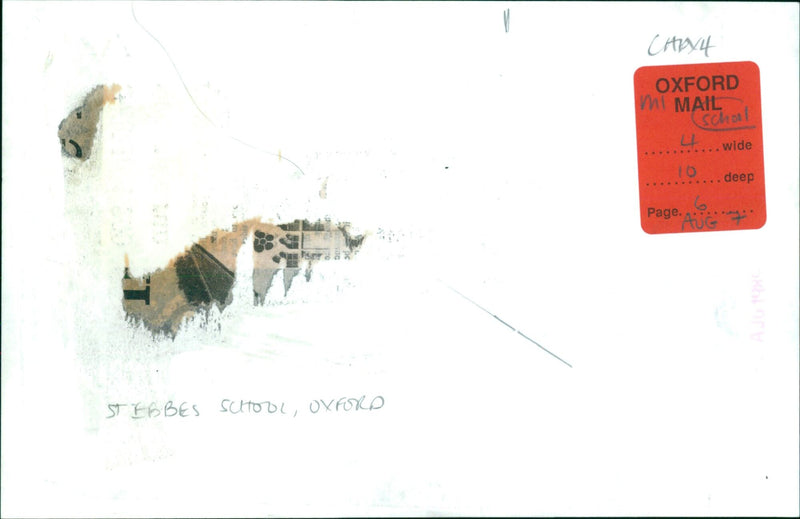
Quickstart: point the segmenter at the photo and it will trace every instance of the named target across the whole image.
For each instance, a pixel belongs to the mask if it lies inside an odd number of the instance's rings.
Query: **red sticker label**
[[[641,223],[644,231],[651,234],[708,231],[755,229],[762,227],[766,220],[766,214],[759,68],[754,62],[731,62],[727,63],[641,67],[634,73]]]

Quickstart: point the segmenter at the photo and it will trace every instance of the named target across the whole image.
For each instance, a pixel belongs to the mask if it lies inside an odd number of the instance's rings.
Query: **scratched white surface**
[[[798,515],[798,7],[794,5],[395,4],[155,3],[130,3],[12,3],[3,4],[2,516],[528,515]],[[638,66],[700,62],[754,60],[761,70],[768,223],[758,231],[649,236],[639,226],[632,77]],[[173,340],[158,340],[125,324],[119,287],[124,253],[136,275],[156,269],[210,230],[256,215],[280,221],[330,216],[371,234],[356,261],[321,264],[309,284],[299,277],[287,300],[273,293],[271,306],[252,307],[247,244],[242,248],[232,307],[189,325]],[[81,165],[60,156],[56,125],[95,84],[121,84],[121,101],[105,108],[93,157]],[[107,403],[168,400],[197,403],[202,415],[197,419],[107,420]],[[284,400],[301,411],[296,419],[218,413],[220,399]],[[383,395],[386,407],[374,412],[309,415],[311,399]],[[711,36],[710,52],[646,54],[654,35]],[[493,313],[573,364],[570,369],[488,315]],[[448,284],[486,308],[485,312],[447,288]],[[509,32],[502,25],[505,8],[511,9]],[[326,178],[328,197],[317,196]]]

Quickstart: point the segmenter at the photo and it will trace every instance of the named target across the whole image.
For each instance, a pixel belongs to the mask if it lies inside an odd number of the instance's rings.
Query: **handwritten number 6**
[[[698,195],[695,200],[694,204],[696,209],[700,211],[705,211],[707,208],[707,204],[701,203],[703,204],[698,204],[699,199],[699,195]]]

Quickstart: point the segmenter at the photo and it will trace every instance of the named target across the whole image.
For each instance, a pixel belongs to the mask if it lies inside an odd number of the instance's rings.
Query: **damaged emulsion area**
[[[214,303],[221,310],[231,303],[237,255],[247,237],[252,236],[254,269],[253,274],[254,305],[262,305],[278,271],[283,271],[283,292],[287,294],[294,279],[305,265],[306,280],[310,280],[314,264],[322,260],[350,259],[359,251],[364,239],[364,235],[350,236],[348,224],[334,225],[328,220],[311,223],[306,220],[296,220],[292,223],[276,225],[261,222],[256,218],[236,224],[228,231],[215,230],[189,247],[186,251],[170,261],[166,267],[139,279],[130,276],[127,255],[123,279],[123,307],[128,318],[141,322],[154,333],[162,333],[175,337],[184,318],[192,316],[200,310],[208,310]]]
[[[348,224],[333,224],[328,220],[311,223],[305,219],[278,225],[260,222],[258,217],[232,225],[231,230],[217,230],[193,244],[166,266],[141,278],[132,278],[126,254],[123,280],[123,307],[128,319],[142,323],[150,331],[175,337],[184,319],[215,305],[221,310],[231,303],[237,255],[248,237],[252,237],[254,266],[253,285],[254,304],[262,306],[278,271],[283,271],[283,292],[287,294],[295,277],[305,268],[306,279],[310,280],[313,267],[320,260],[351,259],[360,249],[365,236],[351,236]],[[111,86],[97,85],[86,96],[80,105],[59,123],[58,134],[63,155],[86,161],[91,155],[103,107],[108,103],[114,103],[121,87],[115,84]],[[324,198],[324,186],[320,196]]]
[[[58,126],[58,137],[61,143],[62,152],[68,156],[84,160],[90,157],[101,112],[106,103],[114,103],[116,94],[122,89],[119,85],[108,86],[99,85],[87,94],[80,106],[72,111]]]

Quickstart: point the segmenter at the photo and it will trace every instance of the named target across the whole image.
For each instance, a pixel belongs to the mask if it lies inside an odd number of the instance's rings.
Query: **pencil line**
[[[151,33],[137,18],[134,7],[134,2],[131,2],[131,12],[135,21],[158,45],[162,50],[172,65],[180,81],[190,100],[205,119],[215,128],[225,134],[230,138],[256,151],[276,157],[280,160],[285,160],[296,168],[303,175],[305,175],[304,171],[297,164],[280,153],[276,153],[265,150],[242,140],[231,134],[226,132],[205,113],[194,98],[176,64],[167,50],[160,40]]]
[[[517,329],[502,319],[497,315],[491,312],[478,303],[457,290],[440,279],[438,281],[446,286],[446,287],[474,305],[484,312],[490,315],[507,327],[555,358],[571,368],[573,367],[570,363],[546,348],[539,343],[528,336],[520,330]]]
[[[152,34],[138,19],[135,12],[134,2],[131,2],[131,12],[135,21],[157,44],[162,50],[172,65],[181,83],[190,99],[197,109],[209,123],[218,128],[217,124],[205,113],[195,100],[190,91],[174,61],[168,51],[159,39]]]

